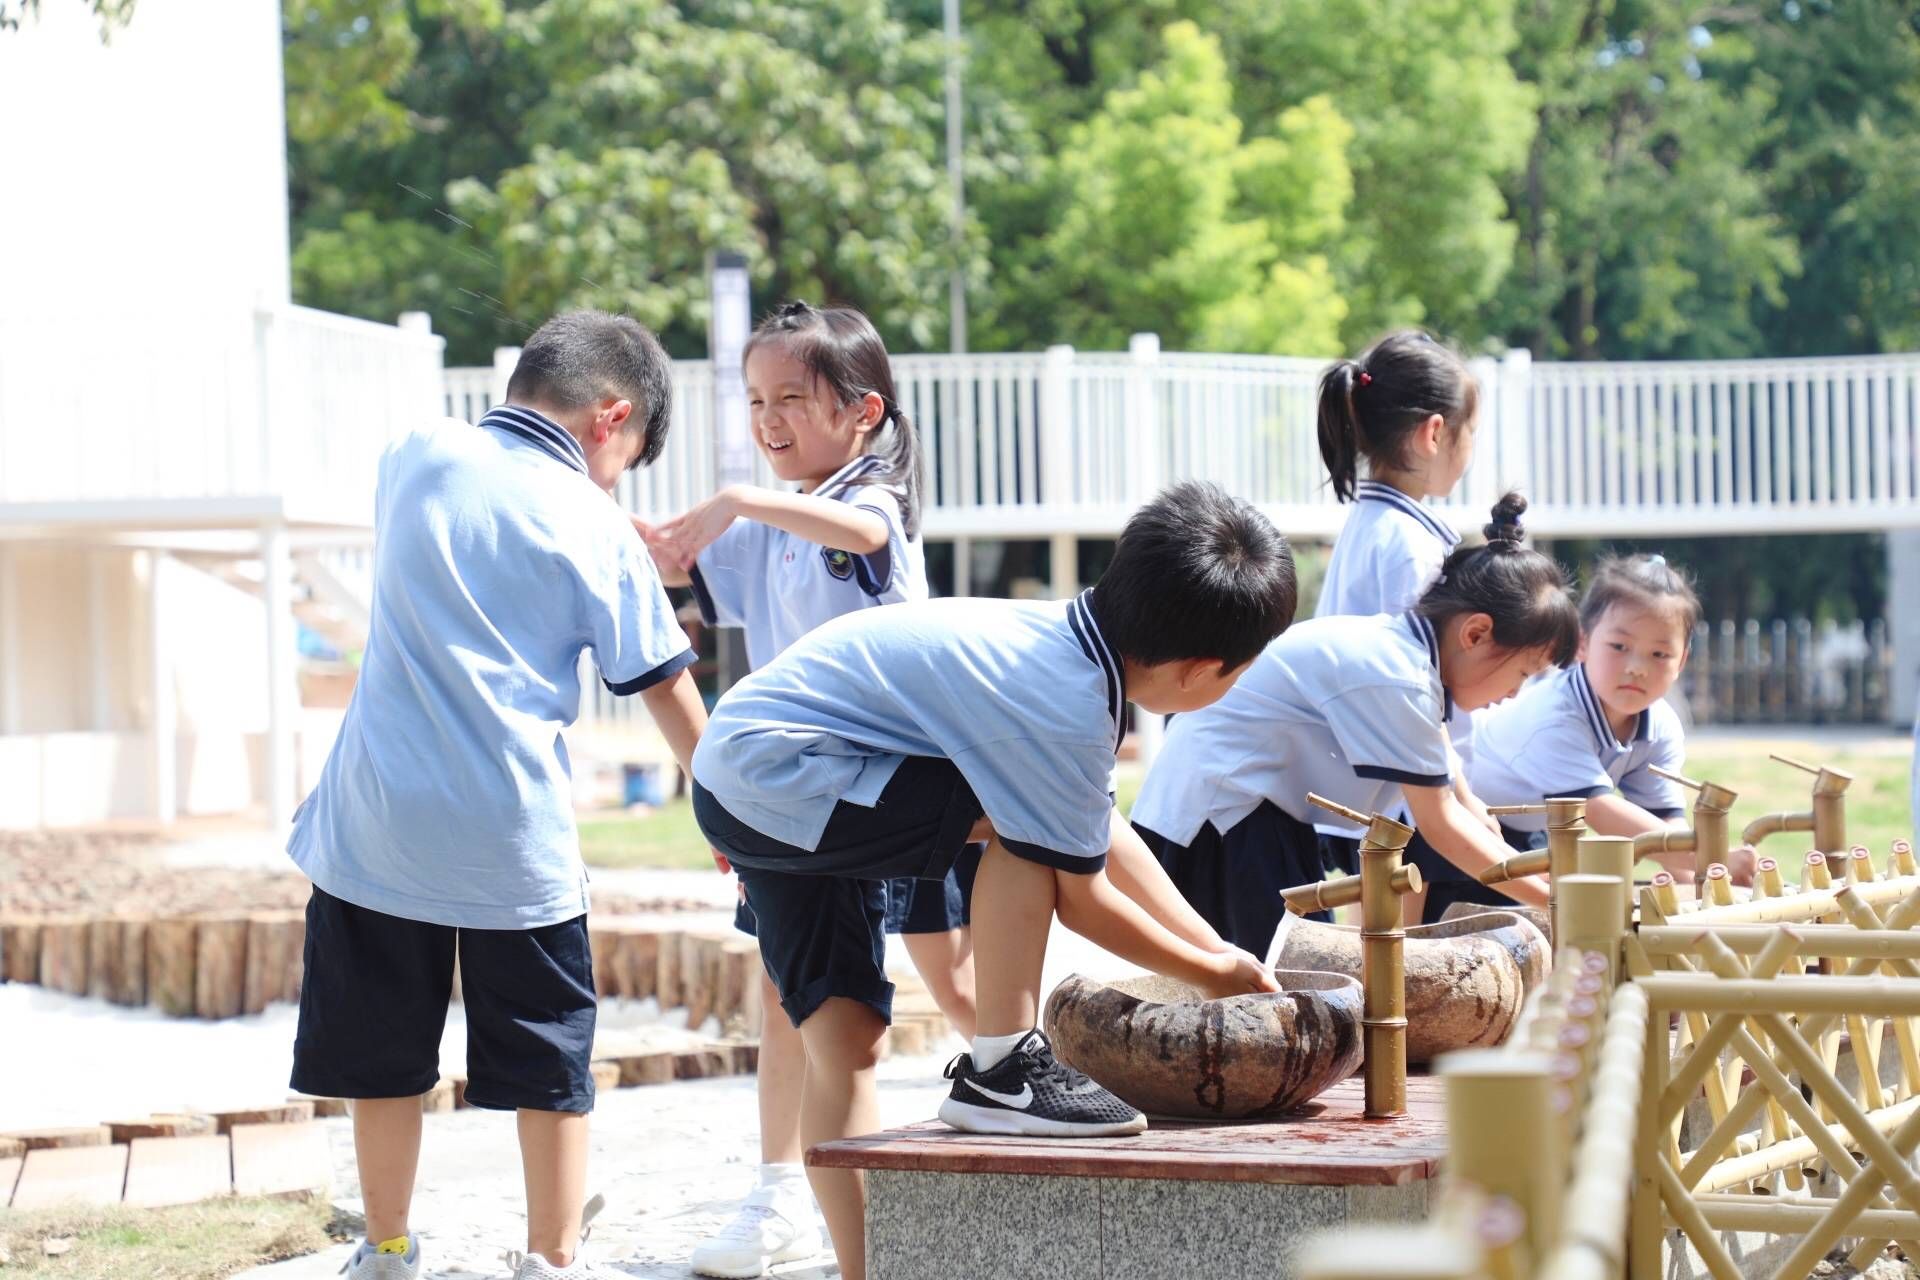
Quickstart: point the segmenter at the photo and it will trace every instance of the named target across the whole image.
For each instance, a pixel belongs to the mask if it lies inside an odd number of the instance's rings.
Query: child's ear
[[[1184,666],[1179,684],[1182,692],[1188,692],[1223,677],[1226,670],[1224,662],[1217,659],[1200,658],[1187,661]]]
[[[1575,658],[1575,663],[1584,663],[1587,658],[1589,642],[1588,635],[1582,630]]]
[[[1483,613],[1474,613],[1466,616],[1460,624],[1459,641],[1462,649],[1471,649],[1493,642],[1494,622],[1490,615]]]
[[[1433,458],[1438,456],[1446,437],[1447,431],[1444,416],[1437,414],[1431,414],[1412,432],[1412,441],[1416,453],[1425,458]]]

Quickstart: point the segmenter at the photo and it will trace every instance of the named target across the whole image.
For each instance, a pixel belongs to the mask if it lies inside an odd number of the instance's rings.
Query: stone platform
[[[1127,1139],[1044,1139],[961,1134],[933,1122],[816,1147],[809,1164],[868,1170],[867,1265],[872,1280],[941,1280],[960,1275],[979,1278],[1048,1276],[1050,1280],[1145,1280],[1201,1273],[1213,1280],[1286,1280],[1303,1236],[1350,1222],[1417,1222],[1427,1215],[1428,1191],[1446,1149],[1442,1092],[1436,1079],[1418,1075],[1408,1080],[1409,1115],[1387,1121],[1363,1118],[1361,1081],[1351,1077],[1288,1119],[1239,1125],[1157,1120],[1145,1134]]]

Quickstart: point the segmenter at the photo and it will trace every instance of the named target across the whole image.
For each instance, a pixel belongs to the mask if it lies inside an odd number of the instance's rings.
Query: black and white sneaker
[[[958,1130],[974,1133],[1074,1137],[1123,1136],[1141,1133],[1148,1126],[1144,1115],[1080,1072],[1056,1060],[1046,1035],[1035,1029],[1004,1060],[984,1072],[975,1069],[970,1055],[962,1054],[949,1063],[944,1074],[955,1082],[949,1096],[940,1106],[939,1119]]]

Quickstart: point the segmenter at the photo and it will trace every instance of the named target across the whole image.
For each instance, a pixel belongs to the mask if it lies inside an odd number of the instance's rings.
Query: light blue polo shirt
[[[1642,712],[1629,742],[1618,741],[1581,663],[1538,679],[1513,699],[1476,713],[1469,779],[1473,792],[1486,804],[1533,804],[1549,797],[1591,797],[1615,792],[1661,818],[1679,817],[1686,802],[1681,788],[1649,772],[1649,765],[1680,772],[1684,761],[1684,731],[1677,713],[1663,700]],[[1501,823],[1520,831],[1545,830],[1543,815],[1502,816]]]
[[[587,650],[615,693],[637,693],[690,665],[694,658],[642,542],[622,509],[589,479],[581,446],[563,428],[530,409],[503,405],[474,426],[450,419],[407,435],[388,447],[379,465],[371,620],[359,681],[318,784],[296,815],[288,851],[301,870],[325,892],[374,911],[435,924],[481,929],[526,929],[562,922],[587,912],[588,902],[561,731],[579,716],[581,655]]]
[[[737,520],[700,555],[690,574],[697,603],[708,625],[744,628],[750,668],[763,667],[785,649],[829,619],[872,606],[927,599],[928,591],[921,540],[906,537],[898,495],[876,479],[885,466],[880,458],[864,454],[816,488],[815,496],[838,500],[878,515],[886,523],[888,542],[881,550],[864,556],[824,546],[761,521]]]
[[[950,759],[964,776],[1000,838],[1020,856],[1070,871],[1100,870],[1111,841],[1112,772],[1125,724],[1124,668],[1100,634],[1088,591],[1070,602],[940,599],[862,610],[826,622],[728,691],[716,706],[694,757],[693,775],[733,816],[763,834],[803,850],[815,850],[837,803],[873,806],[900,763],[908,755]]]
[[[1459,536],[1423,504],[1387,484],[1363,480],[1356,485],[1353,508],[1335,543],[1316,608],[1316,617],[1402,613],[1412,608],[1438,575],[1448,554],[1460,541]]]
[[[1430,623],[1414,614],[1319,618],[1296,625],[1270,643],[1226,695],[1208,708],[1174,716],[1133,808],[1132,821],[1179,845],[1190,845],[1205,822],[1224,835],[1266,801],[1309,825],[1326,814],[1305,801],[1310,791],[1364,812],[1384,812],[1401,799],[1401,784],[1445,786],[1452,776],[1446,722],[1450,704],[1439,674],[1439,647]]]

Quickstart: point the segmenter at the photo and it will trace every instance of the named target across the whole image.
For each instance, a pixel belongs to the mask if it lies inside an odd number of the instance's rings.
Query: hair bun
[[[810,315],[814,312],[814,308],[804,300],[794,299],[781,304],[774,313],[778,319],[791,319],[804,317]]]
[[[1509,491],[1494,504],[1489,523],[1484,526],[1483,533],[1489,543],[1508,543],[1518,546],[1524,539],[1525,533],[1521,518],[1528,506],[1527,501],[1517,492]]]

